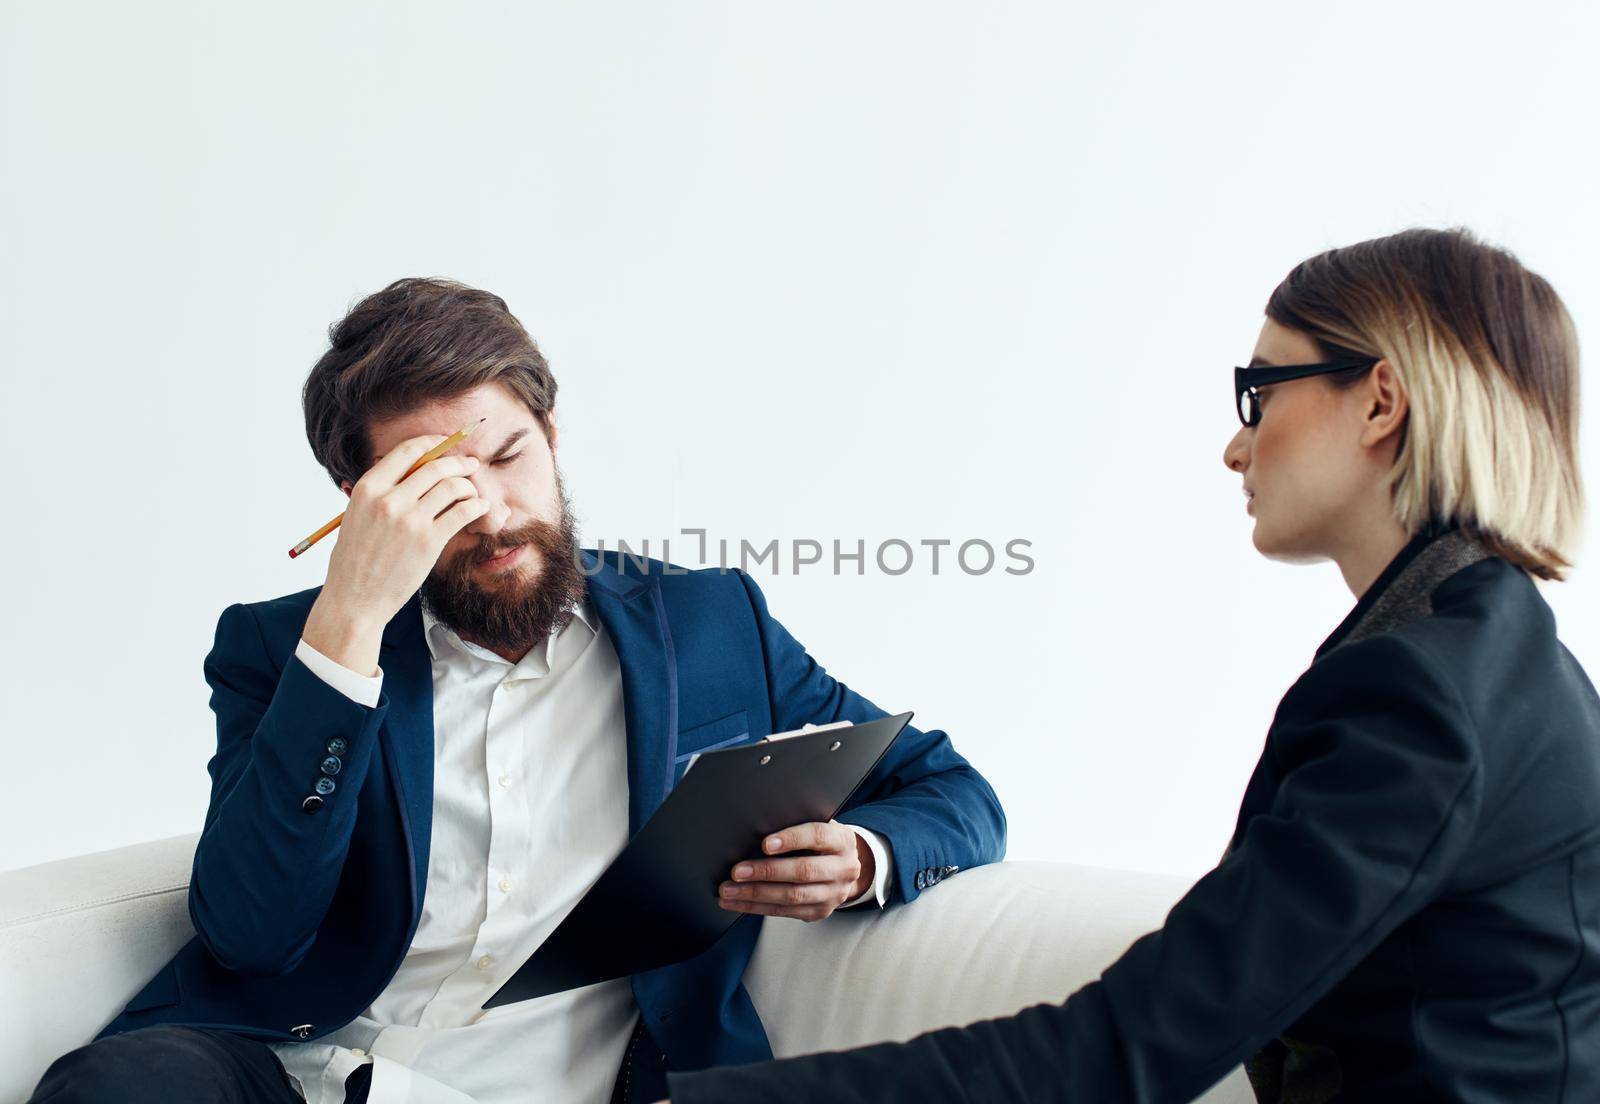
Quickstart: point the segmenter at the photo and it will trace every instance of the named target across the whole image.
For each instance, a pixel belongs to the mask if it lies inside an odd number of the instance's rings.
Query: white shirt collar
[[[436,662],[441,659],[441,652],[447,648],[509,666],[509,662],[485,648],[463,640],[454,630],[433,616],[425,601],[420,604],[425,639],[432,658]],[[535,646],[516,667],[520,667],[537,657],[539,670],[529,671],[530,676],[549,673],[551,648],[559,633],[549,635],[542,646]],[[594,611],[586,599],[573,604],[574,621],[583,625],[591,632],[597,631]]]

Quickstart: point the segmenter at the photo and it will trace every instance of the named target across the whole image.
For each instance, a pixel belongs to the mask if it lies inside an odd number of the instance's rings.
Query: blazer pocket
[[[741,710],[727,716],[680,730],[674,764],[679,765],[687,761],[692,755],[747,741],[750,735],[745,711]]]

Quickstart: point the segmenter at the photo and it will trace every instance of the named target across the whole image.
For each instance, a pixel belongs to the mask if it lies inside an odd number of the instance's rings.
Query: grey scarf
[[[1430,616],[1433,612],[1432,593],[1442,582],[1459,571],[1493,555],[1482,544],[1460,528],[1450,530],[1431,542],[1413,558],[1389,584],[1340,643],[1352,643]]]

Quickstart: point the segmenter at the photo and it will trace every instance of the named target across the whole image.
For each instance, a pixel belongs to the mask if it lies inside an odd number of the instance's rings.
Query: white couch
[[[925,892],[913,906],[876,913],[841,913],[820,924],[768,919],[745,980],[778,1057],[912,1036],[936,1027],[1005,1015],[1043,1001],[1059,1002],[1114,960],[1138,935],[1159,926],[1166,911],[1187,886],[1175,879],[1051,863],[1010,862],[963,871]],[[184,899],[196,835],[185,835],[0,874],[0,976],[4,982],[5,1031],[0,1032],[0,1104],[23,1101],[54,1057],[88,1041],[192,934]],[[1208,1104],[1254,1104],[1242,1072],[1237,1070],[1202,1098]]]

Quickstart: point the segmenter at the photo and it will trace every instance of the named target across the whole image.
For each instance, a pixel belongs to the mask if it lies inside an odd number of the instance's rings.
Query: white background
[[[1031,539],[1031,575],[913,572],[760,576],[774,611],[829,669],[879,703],[944,729],[997,788],[1010,817],[1010,854],[1199,875],[1219,856],[1276,701],[1353,602],[1332,565],[1291,568],[1260,559],[1223,446],[1235,429],[1229,368],[1250,354],[1268,292],[1307,254],[1414,225],[1469,225],[1553,281],[1591,344],[1600,330],[1600,163],[1593,140],[1595,18],[1581,5],[919,3],[155,5],[7,3],[0,18],[0,309],[6,454],[0,869],[199,828],[215,736],[201,666],[222,607],[320,584],[332,541],[291,562],[284,551],[344,505],[307,450],[298,391],[331,323],[356,299],[403,275],[448,275],[501,293],[540,342],[560,380],[561,458],[588,540],[666,538],[688,525],[734,540]],[[1569,647],[1600,672],[1600,593],[1591,568],[1548,592]]]

